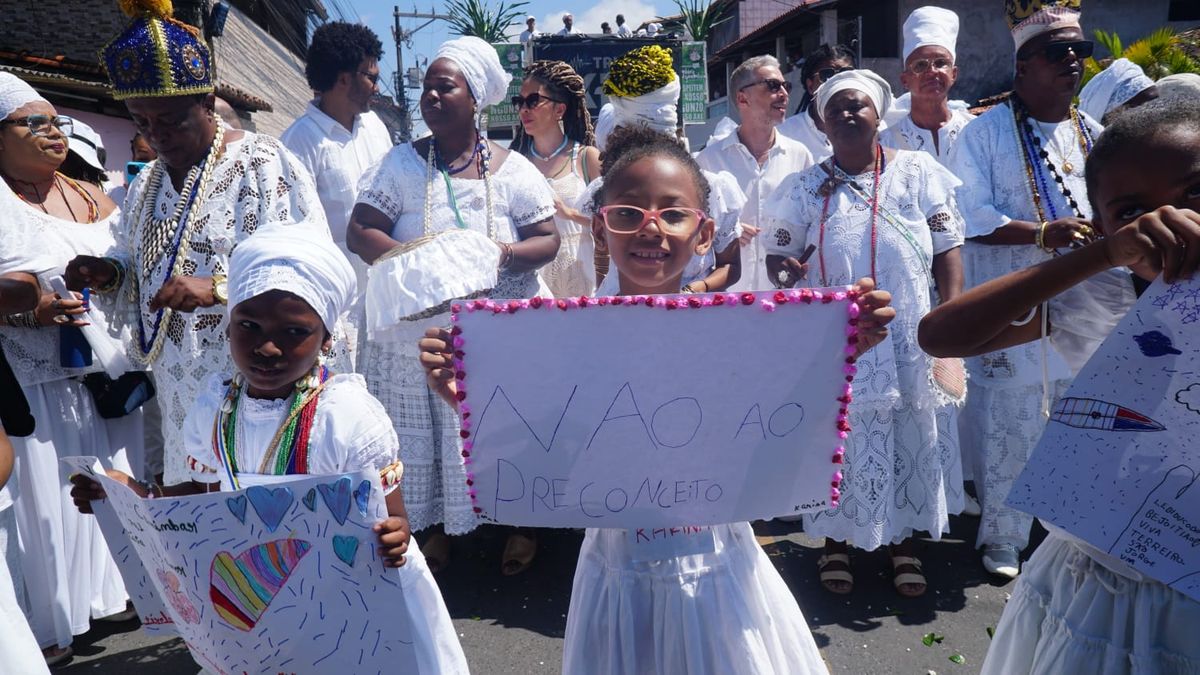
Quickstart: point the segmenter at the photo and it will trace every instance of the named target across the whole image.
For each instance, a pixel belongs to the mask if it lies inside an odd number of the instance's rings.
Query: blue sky
[[[570,0],[531,0],[522,11],[536,17],[538,30],[556,31],[562,27],[561,15],[568,11],[574,14],[576,28],[588,32],[600,33],[600,23],[605,20],[615,25],[614,16],[622,12],[631,28],[652,17],[675,13],[675,4],[670,0],[607,0],[602,3],[581,3]],[[399,4],[402,12],[414,12],[413,1],[385,2],[378,0],[339,0],[348,13],[357,13],[357,16],[347,16],[348,20],[358,20],[372,28],[384,44],[384,57],[381,63],[381,87],[386,93],[394,94],[392,85],[396,62],[396,50],[391,35],[393,6]],[[409,69],[418,58],[423,62],[431,56],[442,42],[450,37],[447,24],[442,21],[435,21],[413,36],[411,48],[405,46],[403,53],[404,67]],[[428,13],[434,6],[439,13],[444,11],[442,1],[424,1],[418,3],[415,11]],[[426,20],[402,19],[401,24],[406,30],[412,30]],[[524,25],[517,25],[511,33],[513,42]],[[409,90],[410,103],[415,103],[418,90]]]

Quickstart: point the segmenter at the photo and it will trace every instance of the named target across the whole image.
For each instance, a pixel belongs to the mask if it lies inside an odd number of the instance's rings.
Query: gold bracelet
[[[1048,222],[1042,221],[1037,229],[1035,237],[1035,244],[1039,249],[1046,250],[1045,241],[1045,231],[1048,226]]]

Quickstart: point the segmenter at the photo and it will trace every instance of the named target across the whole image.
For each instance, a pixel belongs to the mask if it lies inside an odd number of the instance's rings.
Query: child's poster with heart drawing
[[[299,476],[241,490],[177,498],[143,499],[99,471],[95,458],[65,458],[75,471],[84,471],[102,483],[110,502],[177,629],[199,664],[216,673],[317,673],[349,668],[350,672],[394,672],[400,663],[406,673],[418,671],[402,585],[411,565],[396,569],[384,568],[372,527],[387,515],[378,475],[368,471],[338,476],[309,477]]]

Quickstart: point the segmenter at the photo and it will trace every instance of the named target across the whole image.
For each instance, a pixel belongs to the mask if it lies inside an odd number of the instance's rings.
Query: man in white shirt
[[[582,31],[573,28],[573,16],[571,13],[567,13],[562,16],[563,28],[556,34],[559,36],[582,35]]]
[[[631,30],[626,24],[624,14],[618,14],[615,19],[617,26],[616,35],[621,38],[627,38],[632,37],[633,34]]]
[[[536,18],[529,14],[526,19],[526,23],[527,29],[520,34],[519,40],[520,44],[527,44],[531,39],[541,36],[540,32],[536,30]]]
[[[774,189],[790,174],[804,170],[813,164],[812,155],[803,144],[776,132],[776,128],[785,118],[788,106],[790,84],[783,77],[779,63],[774,57],[765,55],[751,58],[739,65],[731,75],[729,89],[741,119],[740,125],[726,135],[714,136],[696,158],[701,167],[712,172],[726,171],[732,174],[745,193],[747,200],[740,217],[743,231],[741,245],[741,278],[730,290],[763,290],[775,287],[767,275],[765,246],[758,235],[762,226],[762,209]]]
[[[393,145],[389,132],[376,113],[368,107],[377,90],[382,45],[375,33],[363,25],[331,21],[315,29],[307,54],[306,79],[318,96],[308,104],[305,114],[296,120],[281,136],[282,143],[297,156],[312,175],[335,242],[355,265],[360,293],[366,288],[366,267],[357,256],[350,255],[345,243],[347,225],[358,194],[358,181],[367,169],[380,162]],[[361,330],[358,311],[351,314],[352,322]]]

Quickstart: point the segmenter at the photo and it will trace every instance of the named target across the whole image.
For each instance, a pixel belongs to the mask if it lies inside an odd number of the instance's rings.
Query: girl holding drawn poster
[[[970,356],[1038,340],[1044,329],[1077,372],[1131,306],[1112,290],[1129,269],[1146,282],[1161,275],[1169,283],[1192,278],[1200,264],[1200,104],[1176,98],[1160,100],[1120,114],[1098,139],[1085,165],[1089,198],[1093,206],[1093,223],[1106,238],[1037,265],[989,281],[932,311],[920,324],[921,347],[939,356]],[[982,672],[1008,675],[1024,673],[1200,673],[1199,603],[1058,528],[1047,524],[1050,534],[1028,562],[1001,617]],[[1095,518],[1111,518],[1111,514],[1092,514]]]
[[[331,348],[331,331],[355,298],[356,276],[348,261],[329,237],[303,224],[262,228],[234,249],[228,279],[230,352],[238,372],[231,377],[215,373],[206,384],[188,416],[184,432],[192,481],[166,487],[138,482],[120,471],[108,473],[143,497],[180,496],[277,482],[284,476],[303,474],[336,474],[370,468],[379,470],[390,517],[375,525],[382,564],[398,568],[413,626],[421,672],[467,672],[466,664],[437,585],[410,535],[400,483],[403,472],[397,437],[381,404],[367,391],[361,375],[334,374],[322,364],[322,354]],[[90,513],[90,501],[104,497],[101,487],[83,475],[75,475],[72,495],[81,511]]]
[[[630,529],[588,529],[579,555],[567,624],[562,672],[599,674],[646,673],[734,674],[743,673],[826,673],[826,668],[791,592],[756,542],[748,522],[698,528],[645,556],[634,553]],[[702,254],[713,244],[713,220],[707,216],[708,186],[697,164],[676,140],[655,131],[634,126],[617,130],[608,142],[603,169],[604,182],[596,198],[597,213],[592,226],[598,249],[608,252],[622,295],[679,294],[684,271],[694,254]],[[456,392],[450,332],[432,328],[420,345],[430,384],[453,406]],[[860,280],[859,352],[881,341],[893,314],[888,293],[873,290],[873,281]],[[645,346],[649,353],[663,353],[660,346]]]

